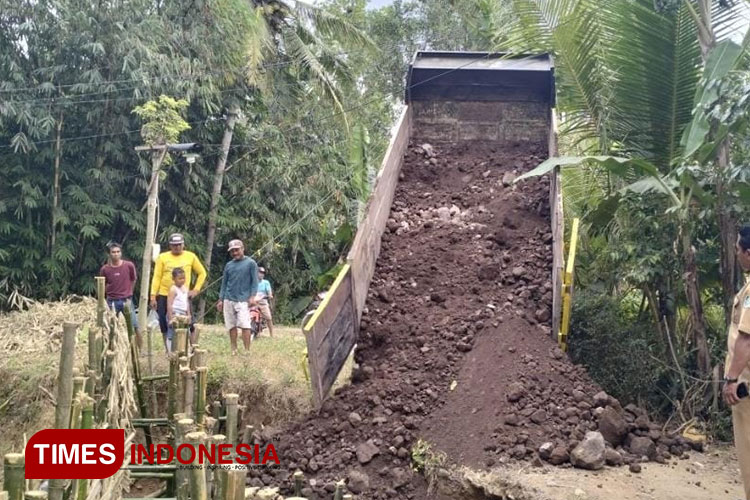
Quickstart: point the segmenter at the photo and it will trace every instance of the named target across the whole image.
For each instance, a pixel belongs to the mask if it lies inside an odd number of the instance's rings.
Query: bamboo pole
[[[201,349],[195,348],[193,351],[193,357],[191,358],[193,369],[197,369],[197,368],[206,366],[206,349]]]
[[[7,500],[9,499],[8,492],[6,491],[0,491],[0,500]]]
[[[177,500],[188,500],[190,495],[189,478],[189,471],[181,467],[177,455],[175,457],[177,468],[175,472],[175,491]],[[187,418],[182,418],[177,421],[175,439],[175,453],[178,450],[180,445],[187,443],[187,436],[194,432],[194,420]],[[188,458],[184,455],[181,455],[180,458]],[[197,453],[197,446],[195,450]]]
[[[3,489],[8,493],[8,500],[23,500],[23,496],[25,487],[24,460],[24,455],[20,453],[9,453],[4,456],[4,465],[3,469],[4,477]]]
[[[207,490],[208,493],[211,498],[216,499],[220,498],[219,496],[221,488],[221,477],[217,470],[210,468],[206,470]],[[216,449],[225,442],[225,436],[220,434],[216,434],[208,437],[208,444],[214,445]]]
[[[96,276],[95,281],[96,279],[97,297],[97,326],[101,327],[105,327],[105,313],[107,308],[106,304],[105,289],[105,277]]]
[[[246,425],[244,429],[242,439],[242,443],[248,444],[252,444],[253,435],[254,431],[254,426],[252,425]]]
[[[94,399],[85,394],[81,394],[81,401],[82,414],[81,421],[81,429],[92,429],[94,426]],[[77,500],[86,500],[88,492],[88,479],[78,479],[78,491]],[[71,498],[77,498],[72,496],[71,496]]]
[[[200,455],[197,451],[200,445],[205,443],[206,438],[206,434],[202,432],[190,432],[185,437],[186,441],[192,445],[194,450],[196,450],[191,469],[189,470],[190,500],[207,500],[207,488],[206,481],[205,466],[202,462]],[[243,478],[243,495],[244,493],[244,476]]]
[[[88,325],[84,325],[83,329],[86,335],[87,340],[88,356],[88,369],[90,370],[97,369],[96,362],[97,362],[96,349],[96,333],[95,329],[91,329]]]
[[[239,395],[237,394],[231,393],[225,395],[226,417],[226,429],[225,433],[227,437],[227,443],[231,444],[233,447],[237,445],[238,423],[238,405]]]
[[[25,500],[48,500],[48,494],[46,491],[38,490],[25,491]]]
[[[204,430],[208,435],[214,434],[214,432],[218,431],[217,425],[219,421],[210,416],[205,415],[204,418]]]
[[[175,353],[169,353],[169,380],[168,387],[167,410],[167,416],[170,422],[174,422],[174,414],[177,410],[177,395],[179,371],[179,359]]]
[[[304,475],[302,471],[298,470],[293,474],[294,484],[294,494],[297,496],[301,496],[301,491],[303,487],[304,483]]]
[[[73,390],[71,416],[69,422],[69,428],[79,428],[79,420],[81,413],[81,401],[79,397],[83,388],[86,378],[78,376],[73,378]]]
[[[184,386],[186,374],[190,369],[184,366],[180,366],[178,374],[177,401],[177,405],[176,407],[178,412],[184,412],[185,406],[185,395]]]
[[[222,490],[223,494],[220,498],[220,500],[244,500],[245,486],[247,471],[240,469],[221,469]]]
[[[73,368],[75,361],[75,354],[76,334],[78,325],[70,322],[63,323],[63,336],[58,377],[58,388],[56,401],[55,424],[55,429],[65,429],[69,428],[71,416],[71,407],[73,391]],[[62,500],[66,481],[62,479],[51,479],[49,483],[49,494],[50,500]]]
[[[182,378],[183,386],[183,411],[187,416],[188,418],[192,418],[196,415],[195,406],[196,380],[196,373],[189,369],[182,371],[183,379]]]
[[[97,381],[97,374],[95,370],[90,369],[87,372],[83,390],[87,394],[92,396],[95,394],[95,390]]]
[[[343,500],[343,497],[345,489],[345,483],[343,479],[338,481],[337,481],[335,485],[334,500]]]
[[[196,422],[200,430],[206,431],[205,426],[207,379],[207,367],[201,366],[195,370],[195,412]]]
[[[183,328],[178,328],[174,330],[173,347],[173,351],[177,352],[181,356],[186,356],[188,351],[187,350],[187,330]]]
[[[342,500],[353,500],[354,496],[351,494],[348,493],[343,495]]]

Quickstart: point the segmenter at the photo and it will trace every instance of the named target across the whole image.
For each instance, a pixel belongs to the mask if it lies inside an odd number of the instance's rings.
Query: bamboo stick
[[[169,353],[169,375],[167,409],[167,416],[170,422],[174,422],[174,414],[177,410],[177,395],[179,371],[179,359],[175,353]]]
[[[219,421],[210,416],[205,415],[204,418],[204,428],[205,432],[210,435],[215,433],[218,429],[217,430],[217,425]]]
[[[0,491],[0,500],[8,500],[9,498],[8,492],[6,491]]]
[[[207,490],[208,493],[211,498],[216,499],[220,498],[219,496],[221,488],[221,477],[217,470],[210,468],[206,470]],[[225,436],[220,434],[216,434],[208,437],[207,442],[214,445],[216,449],[225,442]]]
[[[207,379],[207,367],[203,366],[199,366],[195,372],[196,379],[195,382],[195,412],[196,422],[200,430],[206,431],[205,425],[206,403]]]
[[[185,406],[185,391],[184,389],[186,373],[190,370],[185,366],[180,366],[178,374],[177,401],[177,411],[184,412]]]
[[[294,482],[294,494],[297,496],[301,496],[301,491],[303,487],[304,483],[304,475],[302,471],[298,470],[293,474]]]
[[[106,307],[105,286],[105,277],[96,277],[97,299],[97,326],[101,327],[105,327],[105,313],[107,306]]]
[[[239,395],[237,394],[231,393],[225,395],[226,417],[227,415],[226,424],[226,429],[227,443],[231,444],[233,447],[237,445],[238,423],[238,405]]]
[[[96,349],[96,333],[95,329],[91,329],[88,325],[84,325],[83,329],[84,329],[87,338],[88,358],[88,370],[92,370],[98,368],[96,364],[97,360]]]
[[[222,490],[223,494],[220,498],[220,500],[244,500],[245,486],[245,482],[247,471],[240,469],[221,469]]]
[[[175,457],[177,468],[175,472],[175,492],[177,500],[188,500],[190,495],[189,475],[189,471],[181,467],[177,455]],[[187,436],[194,432],[194,423],[192,419],[184,418],[177,421],[175,439],[175,453],[178,450],[180,445],[187,443]],[[188,458],[184,455],[181,455],[180,458]],[[195,449],[197,453],[197,447]]]
[[[183,411],[190,418],[194,418],[195,414],[196,414],[194,404],[195,406],[196,380],[196,373],[189,369],[182,372],[183,378],[183,404],[184,402]]]
[[[85,394],[81,394],[81,401],[82,414],[81,421],[81,429],[92,429],[94,425],[94,399]],[[86,500],[88,492],[88,479],[78,479],[78,491],[77,500]],[[72,496],[71,496],[71,498],[77,498]]]
[[[83,390],[86,393],[94,397],[97,380],[97,372],[90,368],[87,372]]]
[[[187,330],[183,328],[178,328],[174,330],[173,347],[173,351],[177,352],[181,356],[187,356]]]
[[[9,500],[23,500],[23,496],[25,487],[24,460],[24,455],[20,453],[9,453],[4,456],[4,468],[3,466],[4,478],[3,489],[7,492]]]
[[[206,366],[206,350],[202,349],[194,348],[193,353],[193,357],[191,358],[193,369],[197,369],[197,368]]]
[[[343,497],[345,489],[345,483],[343,479],[336,482],[334,496],[334,500],[343,500]]]
[[[191,432],[185,436],[186,441],[191,444],[196,451],[191,469],[189,471],[190,495],[190,500],[207,500],[207,488],[206,481],[205,466],[202,462],[200,455],[197,451],[200,445],[204,443],[206,439],[206,434],[202,432]],[[244,492],[244,476],[243,478],[243,494]]]
[[[81,411],[81,401],[79,397],[83,388],[86,378],[78,376],[73,378],[73,388],[72,397],[71,414],[69,422],[69,428],[78,428]]]
[[[353,500],[354,496],[351,494],[348,493],[343,495],[342,500]]]
[[[253,435],[254,431],[254,426],[252,425],[246,425],[244,429],[242,439],[242,443],[248,444],[252,444]]]
[[[46,491],[38,490],[25,491],[25,500],[48,500],[48,494]]]
[[[217,421],[220,419],[222,411],[222,403],[219,401],[214,401],[212,404],[211,409],[212,417],[216,419]]]
[[[57,403],[55,414],[55,428],[60,429],[65,429],[69,428],[71,416],[71,409],[73,390],[73,368],[75,361],[75,354],[76,334],[78,325],[70,322],[63,323],[63,336],[58,377],[58,388],[56,401]],[[50,500],[62,500],[66,481],[62,479],[51,479],[49,483],[49,494]]]

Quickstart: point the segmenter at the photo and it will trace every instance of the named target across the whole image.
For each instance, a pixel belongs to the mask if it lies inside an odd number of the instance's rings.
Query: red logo
[[[123,465],[125,431],[121,429],[46,429],[33,434],[25,449],[25,478],[30,479],[102,479],[112,476]]]

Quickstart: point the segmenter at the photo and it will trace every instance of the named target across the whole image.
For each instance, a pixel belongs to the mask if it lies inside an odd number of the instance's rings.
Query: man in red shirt
[[[137,319],[134,304],[132,300],[133,291],[137,276],[135,265],[130,261],[122,259],[122,253],[121,246],[117,243],[111,243],[109,246],[109,254],[110,258],[109,263],[101,267],[99,275],[105,277],[105,296],[109,307],[115,309],[116,314],[122,313],[125,304],[130,303],[131,316],[134,329],[138,331]]]

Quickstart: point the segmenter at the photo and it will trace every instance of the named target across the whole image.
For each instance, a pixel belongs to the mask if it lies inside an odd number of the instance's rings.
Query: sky
[[[376,9],[384,6],[392,4],[392,0],[369,0],[368,4],[368,8],[371,9]]]

